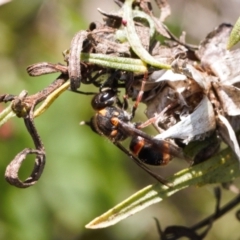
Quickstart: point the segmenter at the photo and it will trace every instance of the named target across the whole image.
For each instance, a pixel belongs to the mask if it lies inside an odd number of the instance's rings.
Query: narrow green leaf
[[[0,126],[1,126],[11,118],[17,115],[12,111],[11,106],[10,104],[9,106],[5,108],[5,109],[1,111],[0,116]]]
[[[85,53],[81,53],[81,61],[84,61],[102,66],[111,68],[118,69],[135,72],[141,72],[143,73],[147,71],[147,69],[146,65],[143,61],[139,59],[135,59],[123,57],[108,56],[103,54]]]
[[[39,116],[44,113],[57,98],[60,95],[69,88],[70,85],[70,81],[65,82],[62,86],[61,86],[53,92],[50,94],[48,96],[37,110],[35,110],[34,114],[34,118]]]
[[[232,30],[228,41],[227,48],[228,49],[232,48],[235,45],[240,41],[240,17],[239,17]]]
[[[145,187],[145,188],[139,191],[127,199],[105,213],[91,221],[90,223],[86,225],[86,228],[90,228],[94,229],[107,227],[113,225],[122,220],[142,210],[151,205],[159,202],[168,197],[172,195],[176,192],[193,185],[198,187],[206,184],[221,183],[230,181],[240,176],[239,164],[235,157],[230,148],[226,148],[218,154],[210,159],[202,163],[189,168],[183,170],[177,173],[168,179],[168,180],[174,184],[174,186],[170,188],[166,186],[159,183]]]

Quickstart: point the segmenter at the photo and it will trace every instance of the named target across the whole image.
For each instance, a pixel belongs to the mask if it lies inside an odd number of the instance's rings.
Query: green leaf
[[[240,41],[240,17],[239,17],[232,30],[228,41],[227,48],[228,49],[232,48],[235,45]]]
[[[144,209],[153,204],[157,203],[179,191],[190,186],[202,186],[208,184],[228,182],[240,176],[239,164],[235,157],[230,148],[226,148],[216,155],[208,160],[200,164],[190,167],[179,172],[175,174],[167,180],[175,185],[169,188],[166,186],[159,183],[154,185],[150,185],[139,191],[127,199],[105,213],[91,221],[90,223],[86,225],[86,228],[90,228],[94,229],[107,227],[113,225],[122,220]]]
[[[1,126],[11,118],[17,115],[12,111],[11,106],[10,104],[9,106],[5,108],[5,109],[0,112],[0,126]]]

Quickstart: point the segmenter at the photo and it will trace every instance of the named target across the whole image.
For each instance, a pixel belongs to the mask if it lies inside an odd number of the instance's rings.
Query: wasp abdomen
[[[138,136],[137,137],[133,137],[131,142],[130,145],[130,149],[134,155],[136,155],[140,160],[146,164],[151,165],[159,166],[160,165],[164,165],[168,164],[171,159],[171,157],[169,153],[163,152],[159,150],[156,146],[154,146],[143,138]]]

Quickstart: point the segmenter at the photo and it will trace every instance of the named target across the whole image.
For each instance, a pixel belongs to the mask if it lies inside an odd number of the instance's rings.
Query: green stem
[[[99,65],[105,67],[106,67],[123,70],[128,71],[136,72],[140,72],[143,73],[147,71],[147,68],[142,60],[138,59],[136,59],[121,57],[110,56],[102,54],[96,54],[90,53],[92,54],[86,53],[81,53],[81,61],[83,61]]]
[[[131,47],[137,56],[146,63],[152,66],[159,68],[167,69],[171,69],[171,65],[161,63],[158,61],[152,56],[149,53],[142,45],[137,33],[136,32],[134,23],[133,18],[133,14],[132,5],[134,1],[135,0],[125,0],[123,7],[123,20],[126,21],[126,33],[128,41]]]

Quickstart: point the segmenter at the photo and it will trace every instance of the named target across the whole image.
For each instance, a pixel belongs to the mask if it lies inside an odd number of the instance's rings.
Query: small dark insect
[[[164,140],[155,139],[139,129],[140,124],[131,122],[132,116],[126,111],[125,107],[127,104],[122,103],[117,96],[117,92],[111,89],[108,89],[95,95],[92,101],[92,106],[96,112],[96,113],[87,124],[91,127],[93,131],[108,138],[115,145],[124,152],[142,168],[159,181],[166,185],[167,181],[158,175],[152,172],[145,164],[158,166],[161,165],[167,165],[173,156],[181,158],[184,158],[183,154],[180,148],[169,142]],[[129,151],[119,143],[129,137],[131,138],[130,147],[130,151]]]

